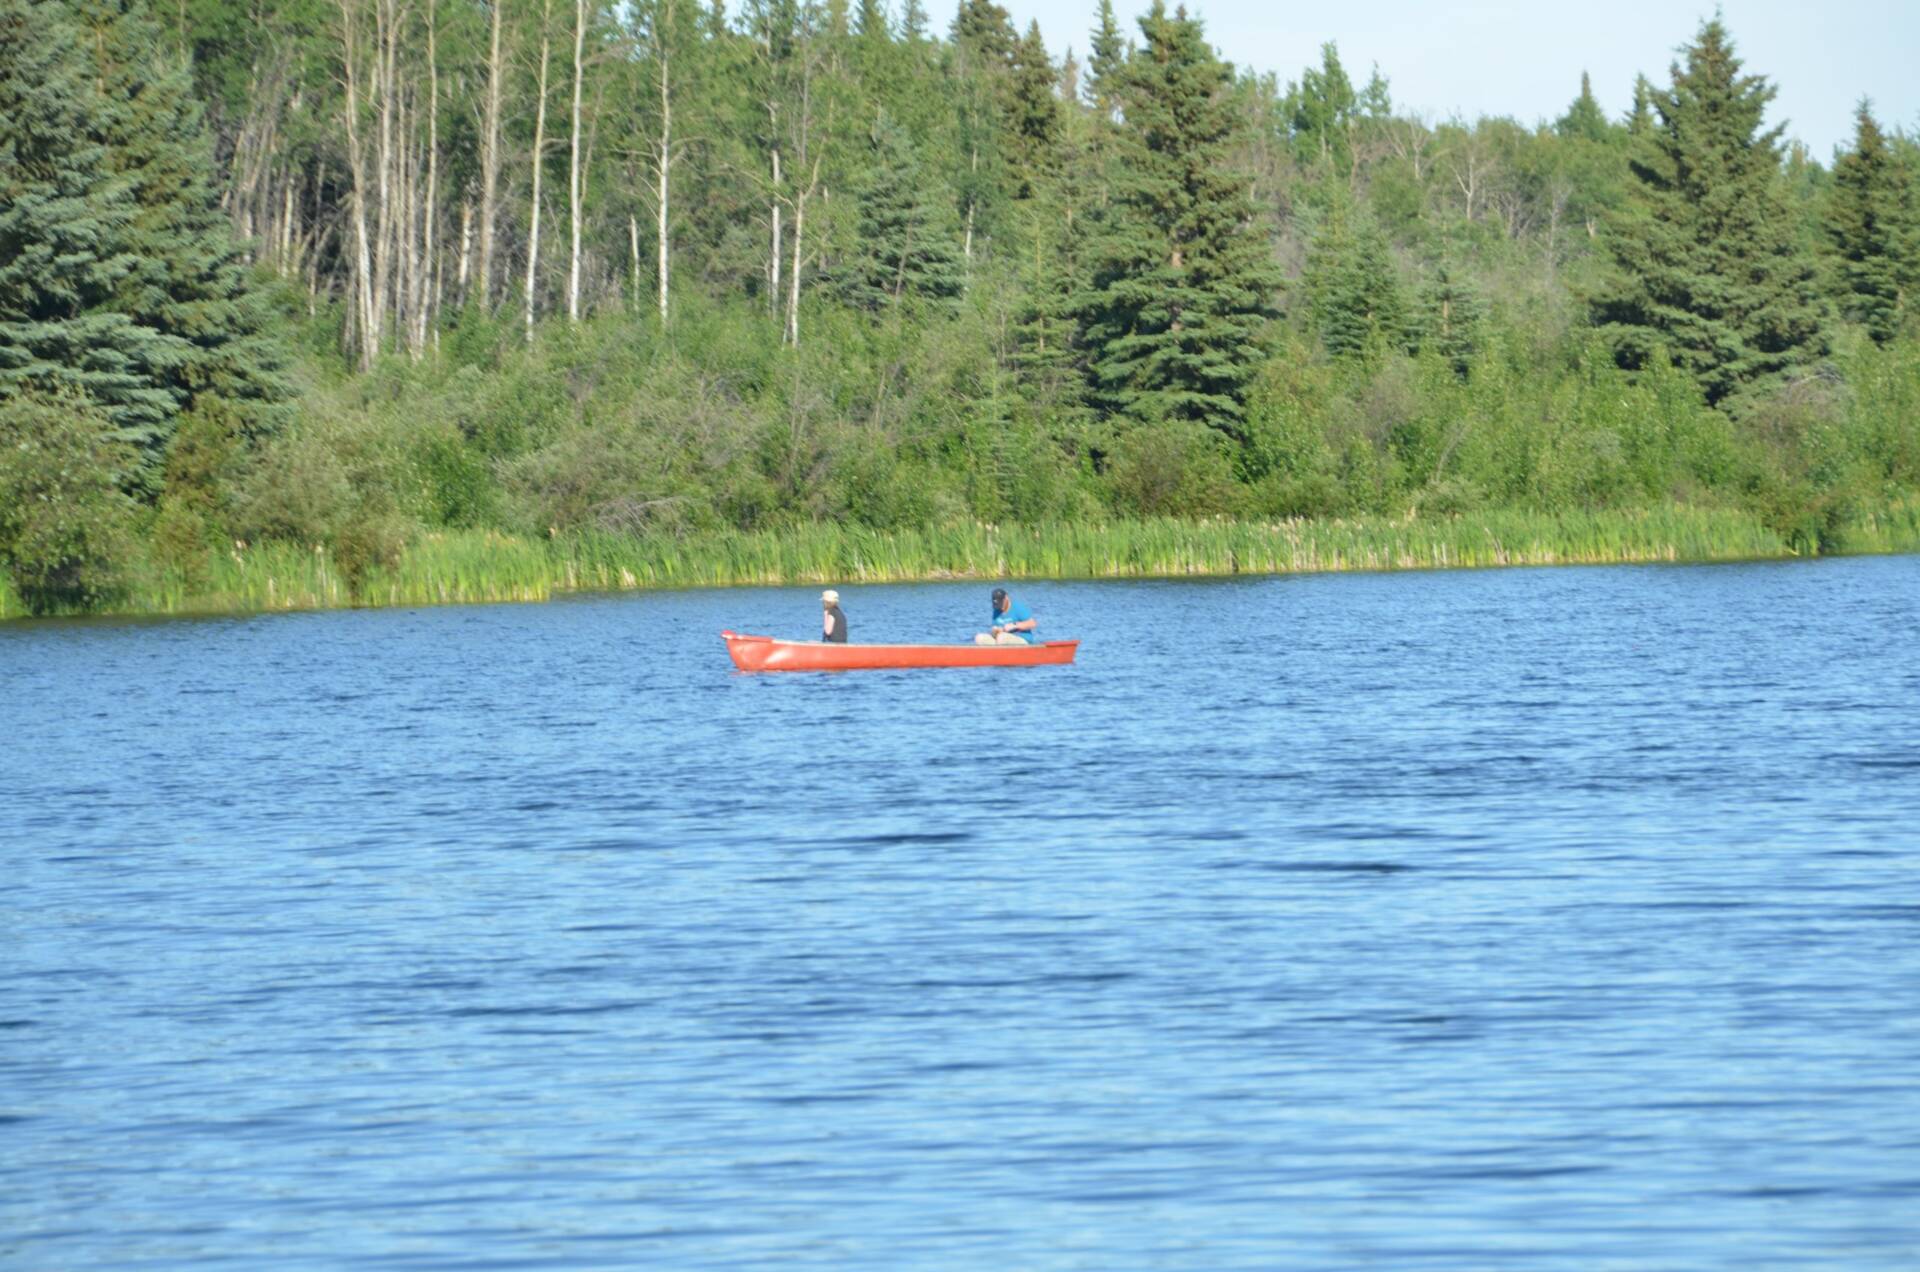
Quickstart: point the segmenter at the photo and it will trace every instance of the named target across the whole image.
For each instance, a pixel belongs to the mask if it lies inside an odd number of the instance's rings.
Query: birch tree
[[[551,24],[553,0],[542,0],[536,97],[536,120],[530,155],[531,183],[528,242],[524,292],[524,320],[526,339],[531,343],[534,324],[542,206],[542,180],[545,158],[545,129],[551,44]]]
[[[479,173],[480,193],[478,261],[472,284],[480,304],[485,308],[491,304],[499,179],[501,164],[501,126],[507,64],[503,46],[505,0],[491,0],[489,7],[489,37],[479,143]]]

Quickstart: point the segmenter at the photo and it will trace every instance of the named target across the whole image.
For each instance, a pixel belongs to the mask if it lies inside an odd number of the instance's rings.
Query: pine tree
[[[1842,312],[1863,324],[1874,341],[1884,345],[1898,332],[1903,316],[1902,274],[1905,244],[1900,241],[1901,195],[1898,173],[1869,103],[1862,102],[1856,113],[1855,146],[1836,161],[1824,221],[1831,246],[1838,259],[1838,280]]]
[[[1413,329],[1414,352],[1430,352],[1447,361],[1459,376],[1466,376],[1479,349],[1484,307],[1473,284],[1448,264],[1442,263],[1434,268],[1421,289]]]
[[[1822,357],[1828,348],[1814,262],[1781,195],[1779,127],[1761,132],[1762,116],[1775,91],[1763,77],[1744,75],[1724,27],[1713,19],[1685,51],[1686,65],[1672,67],[1672,87],[1651,94],[1655,119],[1633,145],[1634,209],[1615,221],[1608,241],[1618,277],[1595,305],[1595,319],[1613,343],[1619,363],[1630,370],[1646,366],[1656,346],[1665,345],[1674,365],[1692,373],[1710,403],[1720,404],[1740,390],[1755,388]]]
[[[1255,227],[1248,180],[1230,166],[1237,122],[1226,96],[1232,69],[1215,58],[1196,19],[1168,14],[1162,0],[1139,23],[1146,43],[1130,57],[1120,86],[1124,120],[1117,141],[1120,173],[1082,314],[1094,396],[1105,408],[1141,419],[1172,418],[1200,421],[1242,439],[1246,394],[1261,357],[1260,345],[1279,276]]]
[[[1315,237],[1304,277],[1313,321],[1328,352],[1337,357],[1354,356],[1401,345],[1405,332],[1405,304],[1385,237],[1370,220],[1358,215],[1344,198],[1337,198]]]
[[[111,129],[77,30],[54,0],[0,0],[0,397],[32,392],[82,395],[98,405],[115,429],[114,440],[157,453],[182,402],[173,388],[190,353],[184,338],[139,325],[122,309],[122,289],[137,288],[143,265],[133,246],[140,207],[135,195],[136,175],[118,171],[102,139]]]
[[[911,300],[952,301],[963,290],[963,271],[955,245],[955,235],[947,193],[930,181],[905,129],[882,111],[872,132],[872,157],[864,184],[857,193],[859,243],[864,251],[838,273],[838,291],[849,304],[873,310],[898,306]]]

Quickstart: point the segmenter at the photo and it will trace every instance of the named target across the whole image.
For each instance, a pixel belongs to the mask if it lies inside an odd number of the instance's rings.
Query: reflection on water
[[[720,628],[806,636],[818,615],[812,588],[587,598],[548,606],[0,627],[0,796],[9,887],[0,897],[0,1261],[12,1266],[717,1266],[1121,1268],[1912,1268],[1920,1257],[1920,857],[1919,558],[1744,566],[1019,586],[1049,634],[1086,638],[1074,668],[752,677],[730,671]],[[976,627],[984,586],[840,588],[853,629],[873,640],[961,640]]]

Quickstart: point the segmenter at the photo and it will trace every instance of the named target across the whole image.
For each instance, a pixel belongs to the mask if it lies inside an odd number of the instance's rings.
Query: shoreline
[[[367,569],[355,580],[323,546],[236,543],[185,571],[151,569],[135,577],[122,602],[89,613],[97,617],[221,616],[334,609],[544,601],[563,595],[693,587],[866,584],[979,580],[1190,578],[1570,565],[1721,563],[1920,551],[1920,503],[1905,503],[1863,517],[1827,552],[1800,551],[1747,512],[1676,505],[1642,510],[1548,514],[1503,512],[1436,520],[1367,518],[1271,521],[1171,520],[1005,527],[978,524],[894,531],[816,524],[783,531],[721,532],[680,539],[593,535],[530,539],[489,531],[442,531],[423,534],[392,563]],[[9,586],[0,579],[0,622],[30,617]]]

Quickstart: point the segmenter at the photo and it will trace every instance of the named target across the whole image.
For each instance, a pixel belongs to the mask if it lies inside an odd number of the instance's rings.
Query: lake
[[[1015,586],[1050,635],[1085,638],[1075,667],[746,677],[728,664],[720,628],[805,637],[818,630],[817,588],[578,597],[545,605],[0,626],[0,1234],[4,1266],[900,1268],[1913,1269],[1920,1241],[1920,557],[1731,566],[1600,568]],[[987,584],[839,588],[855,640],[959,640],[986,623]]]

